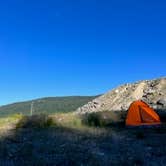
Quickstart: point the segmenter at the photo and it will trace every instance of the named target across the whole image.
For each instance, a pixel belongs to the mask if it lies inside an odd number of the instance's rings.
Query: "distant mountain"
[[[73,96],[69,97],[51,97],[38,99],[24,102],[15,103],[3,106],[0,107],[0,117],[2,117],[7,116],[12,114],[21,113],[25,115],[30,115],[31,105],[33,102],[33,114],[38,114],[42,113],[51,114],[58,112],[70,112],[76,110],[77,108],[82,106],[88,102],[97,97],[95,96]]]
[[[81,114],[93,112],[106,111],[126,111],[129,107],[132,102],[136,100],[142,100],[146,102],[152,107],[155,109],[166,109],[166,76],[162,78],[151,80],[146,80],[137,82],[132,84],[128,84],[122,85],[114,89],[103,95],[98,97],[92,101],[87,103],[86,105],[77,109],[77,113]]]

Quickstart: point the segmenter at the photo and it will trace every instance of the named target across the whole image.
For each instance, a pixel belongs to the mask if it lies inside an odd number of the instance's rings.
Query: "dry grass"
[[[23,115],[21,114],[14,114],[14,115],[4,118],[0,118],[0,129],[2,130],[3,129],[7,129],[9,126],[14,128],[17,123],[23,118]]]
[[[1,119],[1,125],[5,120],[6,124],[19,120],[17,130],[12,130],[9,135],[4,136],[3,140],[0,134],[0,164],[4,161],[6,165],[53,165],[71,165],[75,166],[79,165],[96,166],[119,165],[154,165],[158,164],[161,165],[165,161],[166,145],[165,141],[166,131],[166,127],[154,128],[126,128],[122,126],[115,125],[107,127],[103,127],[87,126],[82,123],[82,118],[71,113],[65,114],[56,114],[49,116],[44,115],[28,117],[16,115],[7,119]],[[10,159],[13,163],[6,164]]]
[[[78,116],[72,113],[56,113],[58,114],[50,115],[49,118],[51,118],[58,126],[71,127],[77,127],[79,128],[83,127],[81,118]]]

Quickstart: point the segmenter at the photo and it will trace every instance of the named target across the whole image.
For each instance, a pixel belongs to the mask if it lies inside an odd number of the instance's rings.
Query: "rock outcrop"
[[[106,111],[118,111],[127,110],[132,102],[136,100],[142,100],[146,102],[152,107],[155,109],[165,109],[166,107],[166,77],[162,78],[161,78],[153,80],[149,80],[141,81],[131,84],[126,84],[114,89],[107,93],[99,97],[88,103],[82,107],[78,108],[75,113],[81,114],[93,112]]]

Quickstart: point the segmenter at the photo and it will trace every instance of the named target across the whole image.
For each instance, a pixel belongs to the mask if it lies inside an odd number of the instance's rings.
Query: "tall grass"
[[[112,124],[123,123],[124,121],[120,112],[112,112],[107,111],[103,112],[93,113],[81,115],[77,115],[73,113],[57,113],[52,115],[42,114],[30,116],[26,116],[21,114],[17,114],[10,116],[6,118],[0,118],[0,126],[2,125],[4,126],[8,124],[15,123],[16,125],[16,129],[21,128],[28,128],[32,127],[33,128],[35,127],[40,128],[60,126],[60,127],[77,128],[79,129],[89,127],[104,127],[108,126]]]
[[[17,124],[23,117],[23,115],[21,114],[15,114],[11,115],[5,118],[3,117],[4,118],[0,118],[0,128],[2,128],[8,125],[15,124]]]

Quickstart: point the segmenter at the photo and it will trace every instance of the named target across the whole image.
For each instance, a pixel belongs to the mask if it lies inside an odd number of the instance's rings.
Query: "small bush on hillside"
[[[38,127],[42,128],[45,127],[49,127],[57,124],[53,121],[53,119],[44,114],[39,114],[41,115],[26,116],[25,116],[17,123],[16,128],[24,128],[35,127],[39,128]]]
[[[44,127],[49,127],[57,125],[56,124],[53,120],[52,118],[48,117],[45,122],[43,126]]]
[[[115,111],[114,112],[108,111],[104,111],[102,112],[96,112],[83,115],[82,116],[82,123],[89,126],[94,126],[98,127],[96,126],[102,127],[112,125],[110,124],[124,123],[125,112]]]
[[[91,114],[86,114],[83,119],[82,122],[87,125],[92,126],[101,126],[100,118],[98,114],[94,113],[89,113]]]

